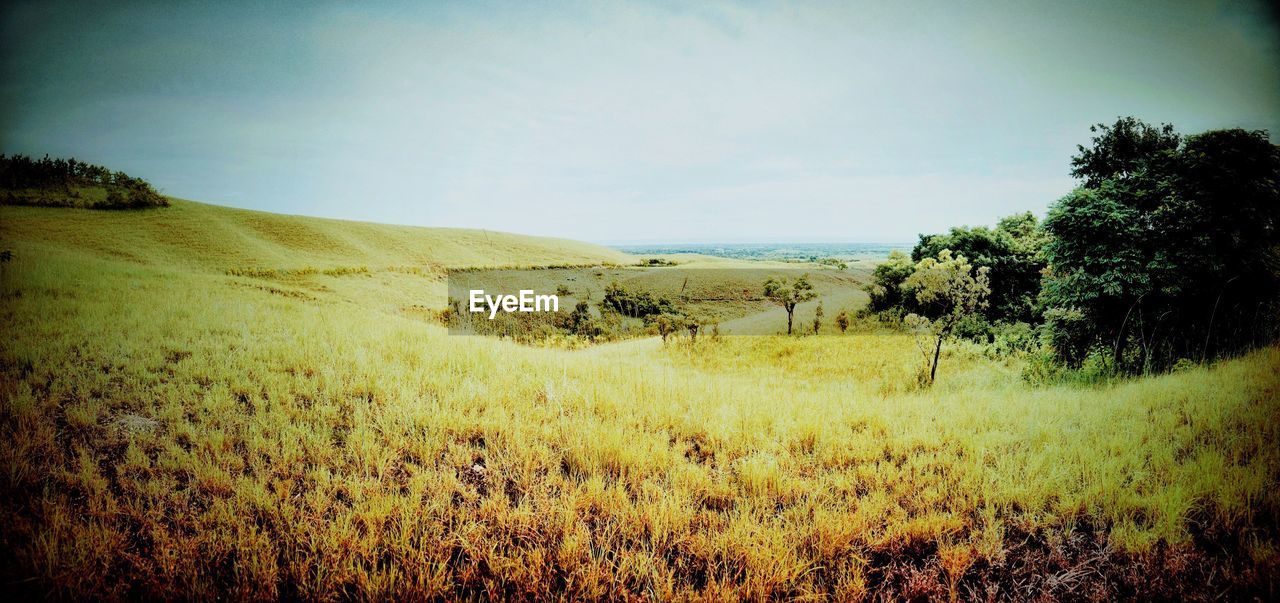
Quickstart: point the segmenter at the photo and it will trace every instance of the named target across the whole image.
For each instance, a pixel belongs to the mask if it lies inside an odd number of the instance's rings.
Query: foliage
[[[602,310],[615,312],[624,316],[635,318],[642,318],[652,315],[676,312],[676,306],[671,300],[661,296],[657,296],[648,291],[632,291],[614,281],[606,287],[601,306]]]
[[[816,293],[806,274],[791,280],[784,278],[768,278],[763,287],[763,295],[770,301],[784,308],[787,314],[787,335],[793,334],[793,318],[796,305],[816,298]]]
[[[670,313],[663,313],[646,317],[646,322],[651,326],[652,330],[660,336],[664,344],[668,341],[669,337],[674,334],[684,326],[684,318],[678,314]]]
[[[0,188],[3,192],[2,202],[11,205],[40,205],[82,207],[98,209],[136,209],[168,206],[169,202],[142,179],[129,176],[122,172],[111,172],[107,168],[70,159],[52,159],[47,156],[38,160],[22,155],[0,155]]]
[[[1280,240],[1280,153],[1263,131],[1221,130],[1183,138],[1166,125],[1157,128],[1126,117],[1110,127],[1098,125],[1092,148],[1083,148],[1073,162],[1073,175],[1085,179],[1083,185],[1053,205],[1043,227],[1052,236],[1045,250],[1049,266],[1042,293],[1049,339],[1060,360],[1076,367],[1097,350],[1114,370],[1132,373],[1166,369],[1181,357],[1202,360],[1232,353],[1275,337],[1280,276],[1277,259]]]
[[[1181,140],[1171,124],[1152,126],[1133,117],[1124,117],[1117,120],[1114,125],[1098,124],[1091,126],[1090,131],[1098,134],[1093,137],[1091,146],[1078,145],[1078,154],[1071,159],[1071,175],[1084,180],[1084,186],[1091,189],[1098,188],[1106,181],[1142,176],[1148,169],[1152,159],[1176,152]]]
[[[902,291],[902,283],[911,275],[915,268],[915,262],[906,254],[898,250],[890,252],[886,261],[880,263],[874,268],[870,282],[866,289],[869,296],[868,310],[874,313],[884,312],[894,309],[914,311],[914,297]]]
[[[989,320],[1037,322],[1036,301],[1040,288],[1041,274],[1045,266],[1043,249],[1048,240],[1033,214],[1026,212],[1002,218],[994,229],[983,227],[957,227],[944,234],[922,235],[912,252],[912,260],[918,262],[927,257],[936,257],[943,249],[968,259],[975,268],[988,268],[992,292],[990,305],[983,315]]]
[[[917,303],[928,312],[927,316],[911,313],[904,320],[909,330],[915,332],[928,370],[927,384],[931,385],[935,380],[943,343],[951,335],[958,322],[981,312],[988,304],[990,293],[989,269],[985,267],[975,269],[964,256],[953,256],[949,250],[942,250],[936,258],[927,257],[920,260],[912,274],[902,285],[905,289],[913,292]]]
[[[590,305],[585,301],[579,301],[572,312],[569,316],[568,321],[567,328],[571,333],[593,339],[603,333],[603,329],[590,311]]]
[[[683,325],[689,335],[691,344],[696,343],[698,334],[707,320],[695,314],[688,314],[683,317]]]

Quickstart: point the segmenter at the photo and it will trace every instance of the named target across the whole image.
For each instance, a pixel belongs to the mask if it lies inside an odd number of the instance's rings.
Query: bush
[[[990,345],[997,355],[1009,355],[1030,353],[1040,349],[1040,340],[1036,329],[1026,322],[1015,322],[1013,323],[998,323],[992,327],[993,339]]]
[[[1110,382],[1116,376],[1116,372],[1109,359],[1109,350],[1096,349],[1088,353],[1078,368],[1067,367],[1058,361],[1056,356],[1051,348],[1041,348],[1030,356],[1022,374],[1023,380],[1033,385],[1071,384],[1091,386]]]
[[[1029,356],[1027,362],[1022,371],[1022,379],[1030,385],[1039,386],[1045,386],[1059,383],[1063,380],[1063,376],[1068,370],[1065,366],[1058,362],[1051,350],[1042,349]]]
[[[967,339],[979,344],[989,344],[993,339],[994,328],[981,314],[975,314],[971,315],[967,315],[957,320],[953,330],[955,337],[962,339]]]
[[[606,289],[601,305],[602,311],[613,312],[632,318],[644,318],[648,316],[667,313],[672,313],[676,311],[675,304],[665,297],[657,297],[646,291],[631,291],[613,281]]]

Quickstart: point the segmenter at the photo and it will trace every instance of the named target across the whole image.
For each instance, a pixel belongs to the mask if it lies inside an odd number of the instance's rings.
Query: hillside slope
[[[377,270],[392,266],[427,268],[525,264],[561,264],[624,263],[633,260],[629,255],[591,243],[466,229],[401,226],[266,213],[173,199],[171,207],[144,211],[107,213],[80,209],[0,206],[0,244],[11,247],[16,243],[71,248],[136,263],[223,273],[235,270],[296,270],[308,267],[319,269],[363,267]]]

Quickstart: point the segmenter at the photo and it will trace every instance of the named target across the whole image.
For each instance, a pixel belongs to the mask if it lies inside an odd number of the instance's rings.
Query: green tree
[[[1085,180],[1081,187],[1052,206],[1043,228],[1052,237],[1044,250],[1048,265],[1042,294],[1048,334],[1059,360],[1078,366],[1091,351],[1104,352],[1115,369],[1130,372],[1161,370],[1181,358],[1202,360],[1235,351],[1275,336],[1280,267],[1280,150],[1263,131],[1219,130],[1182,138],[1169,126],[1154,127],[1128,117],[1111,126],[1096,126],[1093,144],[1073,159],[1073,175]]]
[[[817,296],[811,284],[807,279],[807,275],[803,275],[790,282],[784,278],[778,279],[770,278],[765,281],[763,294],[766,298],[784,308],[787,314],[787,334],[791,336],[793,329],[793,316],[796,305],[813,299]]]
[[[889,255],[887,260],[877,265],[873,271],[871,281],[865,289],[869,296],[868,310],[872,312],[881,312],[895,308],[902,308],[909,311],[914,309],[914,300],[908,295],[903,295],[902,284],[914,270],[915,264],[907,254],[895,249]]]
[[[661,337],[664,344],[667,343],[669,337],[684,326],[684,319],[680,315],[669,313],[662,313],[664,314],[653,315],[647,318],[653,328]]]
[[[935,258],[924,258],[917,264],[912,274],[904,283],[921,305],[937,312],[932,318],[913,313],[908,315],[904,321],[917,335],[917,341],[929,369],[927,385],[935,381],[942,346],[960,320],[981,313],[987,305],[991,291],[987,268],[974,268],[964,256],[953,256],[949,250],[944,250]]]
[[[1151,126],[1131,116],[1117,119],[1114,125],[1098,124],[1091,126],[1090,131],[1096,134],[1090,146],[1078,145],[1079,154],[1073,157],[1071,175],[1083,179],[1085,188],[1098,188],[1107,180],[1121,180],[1140,176],[1149,170],[1153,159],[1175,153],[1182,139],[1170,124]]]
[[[1140,241],[1145,239],[1140,212],[1116,200],[1112,184],[1105,183],[1101,190],[1080,188],[1057,202],[1046,220],[1046,226],[1054,235],[1046,250],[1051,263],[1050,272],[1044,283],[1042,294],[1047,306],[1045,317],[1051,344],[1061,360],[1077,366],[1092,349],[1102,346],[1106,338],[1113,338],[1130,318],[1134,303],[1150,293],[1152,284]]]
[[[568,330],[572,333],[586,338],[591,341],[602,335],[604,331],[602,326],[590,311],[590,305],[585,301],[579,301],[570,315],[568,321]]]
[[[989,268],[992,290],[991,303],[984,315],[990,321],[1003,320],[1007,321],[1038,322],[1036,303],[1045,262],[1043,250],[1047,237],[1033,214],[1025,212],[1000,219],[995,229],[984,227],[957,227],[944,234],[922,235],[912,252],[912,260],[917,262],[926,257],[936,257],[943,249],[950,249],[954,255],[963,255],[976,267]]]
[[[818,334],[821,326],[821,322],[824,315],[824,310],[822,302],[820,300],[815,310],[813,325],[814,334]]]
[[[631,291],[615,281],[606,287],[600,309],[635,318],[643,318],[651,315],[674,312],[675,306],[670,300],[663,297],[656,297],[646,291]]]

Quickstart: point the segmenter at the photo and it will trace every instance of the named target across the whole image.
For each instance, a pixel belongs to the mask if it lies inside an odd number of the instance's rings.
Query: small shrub
[[[1170,372],[1175,373],[1179,373],[1189,371],[1197,366],[1195,362],[1187,358],[1180,358],[1171,366]]]

